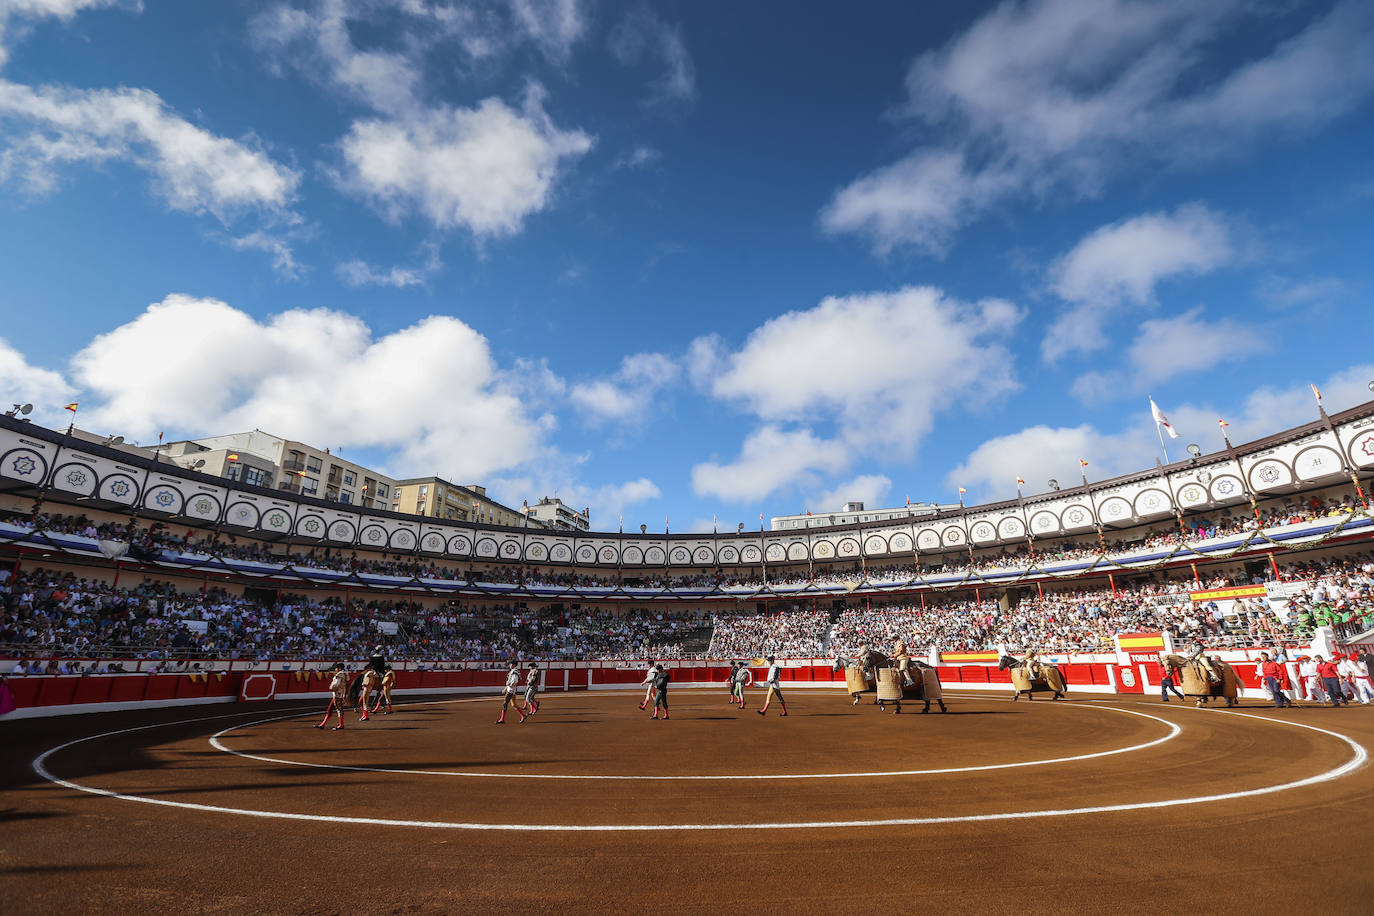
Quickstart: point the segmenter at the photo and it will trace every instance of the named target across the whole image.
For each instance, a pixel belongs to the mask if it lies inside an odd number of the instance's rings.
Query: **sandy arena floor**
[[[316,730],[324,703],[199,707],[4,723],[0,907],[6,914],[147,909],[317,913],[644,909],[756,913],[935,907],[944,912],[996,912],[1024,904],[1073,912],[1210,911],[1364,913],[1374,890],[1374,842],[1368,832],[1374,781],[1364,748],[1374,742],[1374,707],[1210,710],[1127,697],[1013,704],[1004,695],[951,696],[949,713],[885,715],[836,691],[793,691],[787,718],[756,716],[757,690],[743,713],[726,704],[723,690],[677,690],[668,722],[649,721],[635,693],[551,693],[529,722],[493,725],[499,703],[488,697],[415,702],[363,724],[350,714],[345,731]]]

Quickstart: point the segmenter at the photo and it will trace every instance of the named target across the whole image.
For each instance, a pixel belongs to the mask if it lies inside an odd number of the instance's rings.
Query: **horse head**
[[[998,664],[998,670],[1004,670],[1017,666],[1017,661],[1008,655],[1001,655]]]

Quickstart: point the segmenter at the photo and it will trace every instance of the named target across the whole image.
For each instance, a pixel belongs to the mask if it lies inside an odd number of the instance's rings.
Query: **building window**
[[[237,481],[241,479],[242,466],[236,462],[232,462],[228,464],[226,471],[226,477],[230,480]]]
[[[376,494],[378,498],[386,498],[388,495],[388,489],[386,485],[382,483],[376,483]]]
[[[321,458],[312,456],[306,460],[306,469],[310,471],[318,473],[321,469]]]
[[[245,466],[243,480],[250,485],[258,486],[262,486],[266,485],[266,475],[263,470],[258,468]]]
[[[343,483],[347,486],[353,486],[355,482],[355,476],[353,472],[345,470],[343,477]]]
[[[339,501],[345,504],[351,504],[353,500],[354,494],[350,491],[341,491]]]
[[[419,488],[419,496],[423,497],[427,496],[428,492],[428,485],[421,485]]]
[[[318,491],[318,479],[309,477],[303,477],[301,485],[302,494],[313,495]]]

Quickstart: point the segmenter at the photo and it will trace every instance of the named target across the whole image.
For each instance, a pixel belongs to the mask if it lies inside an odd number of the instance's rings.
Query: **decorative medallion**
[[[367,539],[374,544],[382,540],[384,536],[384,532],[381,529],[373,527],[367,533]]]
[[[1086,513],[1080,508],[1076,507],[1069,510],[1066,514],[1066,520],[1073,524],[1080,524],[1086,519]]]
[[[601,549],[600,556],[602,563],[610,563],[615,562],[617,554],[613,548],[608,546]]]
[[[20,476],[27,476],[33,474],[37,469],[37,464],[34,459],[26,455],[21,455],[14,459],[11,466],[13,471]]]
[[[320,521],[314,518],[306,519],[302,526],[303,530],[312,534],[317,533],[321,527]]]
[[[79,488],[84,487],[87,482],[88,477],[84,470],[75,469],[68,472],[65,479],[70,486]]]
[[[1261,480],[1267,483],[1272,483],[1276,481],[1280,478],[1280,471],[1277,465],[1273,464],[1266,464],[1259,469],[1258,475]]]
[[[671,562],[678,564],[684,564],[688,562],[689,558],[689,554],[686,548],[682,547],[676,547],[671,552]]]
[[[553,559],[560,561],[567,561],[570,557],[570,550],[566,544],[556,544],[551,551]]]
[[[192,508],[197,515],[206,516],[210,515],[214,510],[213,502],[209,499],[205,497],[199,497],[193,504]],[[275,514],[281,517],[282,521],[276,524],[284,524],[285,517],[283,513],[279,512]]]
[[[118,480],[110,485],[110,493],[116,497],[121,498],[127,496],[130,492],[131,488],[128,482],[123,480]]]
[[[172,505],[175,500],[174,495],[169,490],[163,489],[156,492],[154,496],[154,501],[160,506],[164,508]]]

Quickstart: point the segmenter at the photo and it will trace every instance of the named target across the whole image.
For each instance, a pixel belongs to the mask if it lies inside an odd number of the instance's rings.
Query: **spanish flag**
[[[66,405],[64,409],[75,413],[78,408],[78,403],[74,402]]]
[[[962,487],[958,487],[958,491],[962,496],[962,494],[966,494],[967,492],[966,488]]]
[[[1088,461],[1084,459],[1080,459],[1080,463],[1081,467],[1085,468],[1090,465]]]
[[[1230,424],[1226,421],[1224,419],[1218,418],[1219,427],[1223,429],[1227,428]]]
[[[1018,476],[1017,478],[1016,476],[1016,483],[1019,485],[1024,485],[1025,483],[1024,479],[1023,479]]]
[[[1322,395],[1320,391],[1315,384],[1311,384],[1310,386],[1312,390],[1317,401],[1320,403],[1322,399]]]

